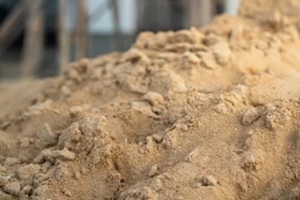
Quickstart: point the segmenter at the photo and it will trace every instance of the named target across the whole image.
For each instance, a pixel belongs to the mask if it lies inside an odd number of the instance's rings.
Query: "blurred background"
[[[55,76],[61,72],[66,63],[86,57],[93,57],[114,51],[125,51],[131,46],[139,32],[144,31],[156,31],[174,30],[174,31],[192,26],[200,27],[208,24],[215,15],[226,12],[234,15],[237,13],[240,0],[0,0],[0,81],[12,79]]]

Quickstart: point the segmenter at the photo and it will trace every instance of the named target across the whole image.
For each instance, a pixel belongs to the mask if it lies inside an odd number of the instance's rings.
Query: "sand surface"
[[[285,10],[289,8],[298,9],[294,4],[300,1],[244,1],[238,17],[225,15],[217,17],[209,26],[201,29],[193,28],[176,32],[142,33],[130,50],[124,53],[114,53],[89,60],[85,59],[69,65],[63,76],[49,80],[0,84],[0,200],[69,200],[135,200],[168,200],[199,199],[204,200],[300,199],[300,42],[297,15]]]

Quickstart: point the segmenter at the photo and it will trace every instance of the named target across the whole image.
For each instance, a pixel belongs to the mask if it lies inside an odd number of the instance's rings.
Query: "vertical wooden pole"
[[[69,32],[68,32],[66,23],[67,21],[68,5],[68,1],[66,0],[59,0],[59,6],[58,4],[59,9],[58,26],[59,48],[59,67],[60,73],[62,73],[64,69],[64,66],[69,62],[70,56],[70,45]]]
[[[141,6],[143,10],[144,11],[140,13],[143,15],[137,17],[139,17],[139,22],[140,31],[150,30],[154,30],[154,27],[156,23],[155,18],[154,7],[155,9],[156,1],[154,0],[139,0],[137,1],[141,1],[140,6]]]
[[[170,10],[170,25],[171,29],[176,30],[182,29],[184,26],[184,8],[185,8],[182,0],[169,0]]]
[[[85,0],[77,0],[77,19],[76,24],[77,24],[75,32],[75,39],[76,59],[80,59],[88,56],[88,35],[89,37],[88,28],[88,20],[87,5],[87,1]]]
[[[188,1],[189,5],[189,22],[190,26],[202,27],[203,26],[208,24],[212,18],[214,14],[214,3],[216,3],[212,0],[190,0]]]
[[[23,0],[22,1],[18,3],[3,22],[0,28],[0,52],[4,51],[7,46],[18,36],[22,29],[24,25],[23,26],[26,10],[26,2]]]
[[[143,30],[143,23],[145,22],[143,22],[145,10],[145,2],[140,0],[136,0],[135,2],[136,2],[137,15],[136,20],[137,25],[136,30],[136,35],[141,31]]]
[[[122,41],[122,36],[120,26],[119,6],[119,4],[118,0],[111,0],[113,11],[114,30],[114,49],[118,51],[123,49]]]
[[[40,64],[42,57],[43,53],[44,31],[44,17],[42,8],[43,6],[43,0],[30,0],[31,6],[25,32],[24,44],[23,55],[22,77],[27,78],[34,77],[36,71]]]

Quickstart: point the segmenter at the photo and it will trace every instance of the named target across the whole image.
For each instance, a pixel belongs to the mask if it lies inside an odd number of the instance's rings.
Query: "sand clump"
[[[286,15],[284,10],[277,10],[281,15],[291,21],[287,24],[269,17],[268,20],[257,19],[253,13],[262,13],[260,9],[252,6],[252,1],[244,1],[238,17],[225,15],[217,17],[211,25],[201,29],[193,28],[176,32],[144,33],[140,34],[135,44],[126,53],[114,53],[93,59],[86,59],[70,64],[63,75],[51,80],[37,81],[32,90],[18,84],[14,86],[5,84],[0,86],[1,101],[0,130],[0,200],[13,200],[114,199],[120,200],[141,199],[261,199],[300,199],[300,167],[299,163],[300,147],[300,58],[299,54],[300,42],[296,15]],[[280,1],[280,5],[291,6],[293,1]],[[270,0],[265,2],[274,3]]]

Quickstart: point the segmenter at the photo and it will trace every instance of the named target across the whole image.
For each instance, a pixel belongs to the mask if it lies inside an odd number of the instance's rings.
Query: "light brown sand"
[[[32,86],[8,85],[0,85],[0,128],[0,199],[63,200],[68,199],[83,200],[110,199],[123,200],[212,199],[300,199],[300,43],[297,21],[286,15],[284,10],[277,9],[276,13],[285,21],[270,18],[264,20],[256,17],[265,12],[271,17],[273,11],[263,11],[252,5],[254,1],[250,0],[243,3],[240,17],[220,16],[209,26],[200,30],[195,28],[178,32],[142,33],[129,51],[121,54],[116,53],[89,60],[85,59],[70,65],[63,76],[46,82],[36,82]],[[286,8],[299,1],[269,1],[269,5],[275,7],[285,2]]]

